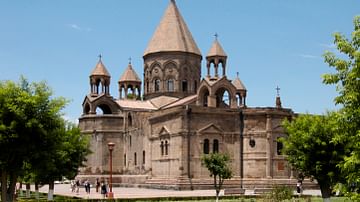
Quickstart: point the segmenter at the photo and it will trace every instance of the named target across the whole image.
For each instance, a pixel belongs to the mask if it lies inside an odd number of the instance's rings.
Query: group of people
[[[108,184],[103,181],[99,182],[101,181],[97,178],[95,182],[95,186],[97,194],[100,190],[100,192],[103,196],[103,198],[106,198],[108,193],[109,188]],[[79,179],[75,179],[77,180],[72,180],[70,185],[71,187],[71,191],[74,192],[79,193],[79,188],[81,185],[81,183]],[[83,184],[84,188],[85,188],[85,192],[88,194],[90,194],[90,192],[92,185],[90,182],[90,180],[86,179]]]

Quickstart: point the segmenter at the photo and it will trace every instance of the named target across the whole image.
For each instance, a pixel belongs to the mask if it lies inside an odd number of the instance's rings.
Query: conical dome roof
[[[237,76],[232,82],[233,85],[235,86],[236,90],[246,90],[246,88],[242,82],[239,78],[239,76]]]
[[[194,40],[187,26],[176,5],[175,0],[171,0],[169,5],[166,10],[162,19],[149,43],[147,48],[144,53],[144,56],[152,53],[170,51],[174,51],[194,53],[194,54],[201,55],[201,53]]]
[[[207,55],[207,57],[216,56],[222,56],[227,57],[227,56],[225,52],[220,44],[216,38],[215,40],[212,45],[212,46],[209,51]]]
[[[110,75],[106,68],[102,62],[101,58],[100,58],[97,64],[91,74],[91,76],[105,76],[110,77]]]
[[[141,83],[141,80],[140,79],[133,68],[132,67],[131,63],[129,63],[125,71],[122,75],[119,80],[119,82],[124,82],[128,81],[139,82]]]

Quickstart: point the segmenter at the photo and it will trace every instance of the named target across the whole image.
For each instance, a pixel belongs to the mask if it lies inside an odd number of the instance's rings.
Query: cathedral
[[[228,153],[230,157],[233,177],[225,182],[224,187],[237,187],[241,186],[245,188],[270,187],[275,184],[292,185],[296,183],[294,173],[281,153],[282,145],[278,140],[285,135],[280,123],[285,119],[292,119],[295,115],[292,110],[282,107],[279,95],[274,100],[274,107],[248,107],[246,102],[247,90],[237,74],[232,78],[226,74],[228,56],[217,38],[217,36],[204,59],[202,55],[174,0],[171,0],[143,55],[143,81],[136,72],[130,62],[118,81],[118,95],[110,95],[111,75],[100,58],[90,75],[90,92],[86,95],[82,104],[83,112],[78,121],[82,134],[89,137],[91,153],[88,157],[85,167],[80,170],[78,178],[108,178],[110,155],[108,142],[116,143],[112,155],[112,163],[113,183],[122,186],[138,186],[168,189],[200,189],[212,187],[213,179],[209,175],[208,169],[201,164],[201,157],[212,152]],[[202,59],[206,60],[206,67],[202,69],[201,65]],[[206,77],[201,77],[201,70],[206,70]]]

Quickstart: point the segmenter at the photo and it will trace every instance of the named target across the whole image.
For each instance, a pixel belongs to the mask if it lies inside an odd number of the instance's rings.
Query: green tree
[[[0,82],[0,167],[2,190],[1,201],[13,201],[13,197],[15,186],[18,176],[23,175],[26,164],[37,163],[31,161],[31,157],[40,155],[44,152],[43,145],[50,145],[45,141],[55,141],[52,137],[52,131],[59,127],[58,120],[61,115],[61,111],[67,102],[64,98],[52,98],[52,92],[45,82],[33,83],[28,83],[26,79],[21,78],[19,82],[15,83],[11,81]],[[50,149],[44,151],[52,151]]]
[[[292,167],[303,173],[305,177],[311,177],[317,180],[318,184],[319,184],[324,201],[329,201],[331,193],[332,187],[342,179],[340,173],[339,167],[336,165],[344,158],[344,145],[331,140],[338,134],[337,113],[329,113],[323,116],[317,115],[310,115],[308,114],[300,115],[290,122],[286,120],[282,123],[288,136],[281,139],[284,145],[283,151],[287,156],[287,158]]]
[[[32,164],[32,168],[30,172],[35,176],[34,181],[38,183],[45,184],[49,184],[48,200],[53,200],[54,186],[54,180],[62,180],[63,176],[69,179],[73,179],[77,175],[79,167],[84,166],[83,162],[86,161],[86,156],[90,153],[89,146],[89,142],[86,137],[81,135],[80,130],[75,124],[65,121],[61,118],[61,127],[60,127],[53,131],[56,137],[55,148],[49,153],[45,152],[33,159],[34,162],[39,162],[36,164]]]
[[[360,53],[359,49],[360,45],[360,16],[356,16],[354,19],[354,30],[351,36],[351,40],[349,40],[343,35],[339,33],[334,33],[334,43],[337,49],[337,54],[331,52],[327,52],[324,54],[325,62],[331,67],[335,68],[335,73],[332,73],[323,75],[323,82],[326,84],[331,84],[336,85],[336,89],[339,94],[334,100],[337,105],[340,105],[339,116],[338,120],[341,133],[334,137],[333,141],[345,144],[346,145],[345,149],[347,154],[343,161],[338,164],[341,170],[346,176],[348,185],[352,185],[353,191],[360,192]],[[355,197],[360,200],[359,194],[355,195]]]
[[[216,201],[220,200],[219,199],[219,194],[225,179],[230,179],[232,176],[232,171],[230,167],[229,168],[230,158],[228,154],[216,153],[212,153],[210,154],[204,155],[201,160],[203,165],[209,170],[210,174],[214,179],[214,187],[216,191]]]

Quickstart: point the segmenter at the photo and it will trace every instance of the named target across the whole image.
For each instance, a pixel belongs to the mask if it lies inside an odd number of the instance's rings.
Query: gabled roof
[[[116,102],[121,108],[125,108],[135,110],[135,109],[140,110],[147,110],[145,111],[157,110],[157,106],[156,108],[152,103],[148,101],[130,100],[125,100],[119,99],[121,100],[116,100]]]
[[[227,57],[227,56],[221,45],[216,38],[214,42],[213,42],[212,46],[209,51],[207,55],[207,57],[216,56],[222,56]]]
[[[133,68],[132,67],[131,63],[129,63],[126,69],[121,77],[120,76],[119,82],[129,81],[140,82],[141,84],[141,80],[140,79]]]
[[[106,68],[104,64],[103,64],[101,59],[99,59],[98,63],[96,65],[91,74],[91,76],[105,76],[110,77],[110,75]]]
[[[144,53],[144,56],[152,53],[170,51],[176,51],[193,53],[198,55],[202,55],[194,40],[187,26],[176,5],[175,0],[171,0],[169,5],[166,10],[152,38],[149,43],[147,48]]]
[[[242,82],[239,78],[238,75],[232,82],[233,85],[235,86],[236,90],[246,90],[246,88]]]
[[[178,100],[179,100],[179,98],[167,96],[159,96],[154,98],[153,98],[149,100],[147,100],[155,106],[155,107],[160,108],[164,106],[168,105]]]

